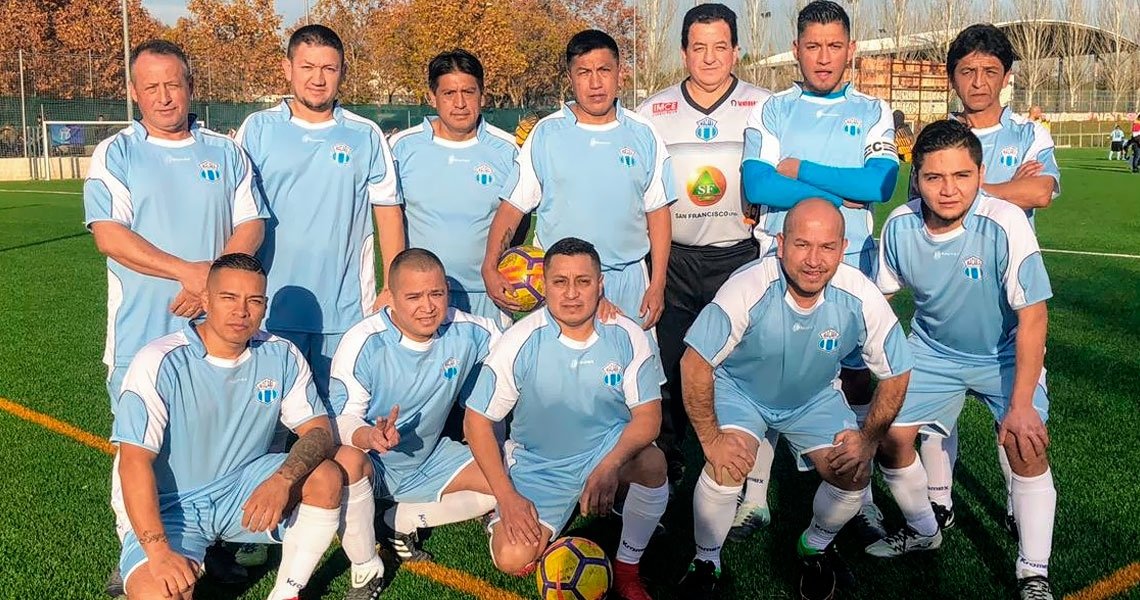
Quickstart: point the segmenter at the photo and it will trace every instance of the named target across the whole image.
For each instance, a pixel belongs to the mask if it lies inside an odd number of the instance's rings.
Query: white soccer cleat
[[[771,522],[770,508],[766,506],[754,503],[744,502],[738,508],[733,523],[728,535],[729,540],[737,541],[747,538],[757,530],[768,526]]]
[[[937,530],[933,535],[929,536],[922,535],[906,525],[903,529],[870,545],[866,549],[867,554],[882,558],[890,558],[913,552],[934,550],[940,547],[942,542],[941,530]]]

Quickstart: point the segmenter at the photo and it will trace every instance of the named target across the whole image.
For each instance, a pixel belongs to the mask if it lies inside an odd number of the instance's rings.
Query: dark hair
[[[141,43],[134,47],[131,52],[129,58],[129,63],[132,73],[132,82],[135,63],[141,54],[148,53],[165,56],[172,56],[178,59],[182,63],[187,81],[192,81],[192,74],[188,58],[186,54],[181,47],[174,43],[166,40],[158,39],[152,39]]]
[[[591,29],[578,32],[572,36],[567,45],[565,53],[567,69],[575,57],[576,58],[597,49],[607,49],[612,52],[616,61],[620,59],[618,46],[615,40],[608,34],[599,30]]]
[[[568,256],[578,256],[585,255],[589,257],[594,267],[600,271],[601,267],[600,257],[594,245],[581,239],[573,237],[567,237],[556,242],[545,250],[544,261],[549,261],[555,256],[561,255]]]
[[[950,44],[947,54],[947,73],[952,76],[960,60],[971,53],[976,52],[996,57],[1002,64],[1005,72],[1009,72],[1016,57],[1012,44],[1004,32],[993,25],[984,23],[972,25],[962,30]]]
[[[393,281],[395,280],[397,272],[404,268],[412,268],[418,271],[428,271],[434,269],[438,269],[444,273],[444,266],[437,255],[426,249],[414,247],[400,252],[393,260],[389,268],[389,279]]]
[[[844,8],[832,0],[813,0],[798,13],[797,20],[797,35],[802,35],[809,24],[819,24],[823,25],[838,22],[842,24],[845,32],[850,35],[851,30],[850,19]]]
[[[920,169],[927,154],[938,151],[951,148],[964,148],[968,150],[971,158],[976,166],[981,166],[983,157],[981,142],[968,126],[956,120],[939,120],[931,123],[922,129],[916,140],[912,149],[912,156],[913,167],[916,172]]]
[[[707,3],[705,4],[697,4],[687,11],[683,20],[681,32],[681,49],[687,49],[689,37],[689,31],[692,25],[698,23],[705,24],[723,21],[729,26],[731,37],[731,42],[734,47],[738,45],[737,14],[724,4],[716,3]]]
[[[292,60],[295,48],[302,44],[324,47],[331,47],[337,51],[342,63],[344,62],[344,48],[341,38],[329,27],[317,24],[303,26],[294,31],[288,40],[286,57]]]
[[[439,78],[449,73],[458,72],[473,76],[476,80],[480,92],[484,87],[484,69],[478,58],[474,54],[464,49],[458,48],[453,50],[441,53],[432,58],[428,67],[428,80],[429,88],[433,93],[437,90]]]
[[[257,273],[263,276],[266,275],[261,261],[255,257],[244,253],[232,253],[222,255],[212,262],[209,272],[211,275],[222,269],[233,269]]]

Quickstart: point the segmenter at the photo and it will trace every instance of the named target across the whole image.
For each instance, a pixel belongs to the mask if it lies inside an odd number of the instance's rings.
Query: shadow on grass
[[[5,252],[29,248],[80,237],[85,237],[89,235],[86,231],[83,232],[62,236],[11,246],[0,248],[0,253]]]

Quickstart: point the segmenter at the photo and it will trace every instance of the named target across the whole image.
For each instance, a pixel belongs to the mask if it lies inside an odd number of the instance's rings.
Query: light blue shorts
[[[789,409],[774,409],[762,406],[748,398],[730,383],[718,380],[715,386],[715,409],[721,430],[741,430],[761,442],[770,428],[786,438],[796,457],[799,470],[808,471],[813,469],[814,465],[807,455],[815,450],[832,447],[836,434],[845,429],[858,429],[856,416],[847,403],[841,391],[833,388],[826,388],[798,407]]]
[[[242,527],[243,507],[255,489],[281,467],[287,456],[284,452],[266,455],[250,463],[238,472],[197,491],[163,503],[160,507],[160,515],[171,549],[202,566],[206,549],[217,540],[265,544],[281,543],[284,532],[293,521],[292,517],[286,519],[275,528],[261,532],[250,532]],[[135,532],[129,530],[124,536],[119,566],[125,582],[139,566],[148,560]]]
[[[504,330],[513,324],[513,319],[511,315],[496,305],[486,292],[463,291],[452,289],[449,294],[449,305],[462,311],[475,315],[489,318]]]
[[[329,414],[336,414],[329,403],[329,384],[332,359],[344,333],[316,333],[289,331],[273,331],[275,335],[288,340],[295,345],[309,364],[312,374],[317,393]]]
[[[644,260],[629,264],[620,269],[608,270],[603,270],[603,276],[604,296],[628,317],[639,324],[643,321],[639,315],[645,292],[648,288],[649,280],[648,270]]]
[[[967,391],[974,394],[991,410],[996,422],[1000,423],[1009,409],[1009,398],[1014,379],[1015,363],[1012,357],[981,363],[948,356],[933,349],[912,335],[907,341],[914,358],[914,364],[904,405],[892,425],[898,427],[920,425],[922,432],[946,437],[953,430],[964,404]],[[1043,368],[1033,396],[1033,405],[1043,422],[1047,422],[1049,402],[1047,392],[1045,372]]]
[[[385,469],[383,456],[375,452],[368,452],[374,470],[379,476],[374,478],[374,491],[377,498],[390,499],[396,502],[439,502],[445,489],[466,466],[475,460],[468,446],[447,437],[441,437],[437,445],[418,467],[413,470],[391,470]]]

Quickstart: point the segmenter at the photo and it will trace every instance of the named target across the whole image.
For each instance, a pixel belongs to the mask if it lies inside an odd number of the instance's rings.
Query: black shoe
[[[1019,537],[1017,521],[1014,515],[1007,513],[1005,517],[1004,523],[1005,529],[1009,532],[1012,537],[1016,539]]]
[[[831,600],[835,597],[836,585],[836,574],[833,569],[831,561],[824,551],[800,557],[801,565],[801,575],[799,585],[799,593],[801,600]]]
[[[940,529],[944,531],[955,527],[956,522],[954,512],[952,507],[946,507],[931,501],[931,506],[935,515],[936,520]]]
[[[204,566],[207,576],[219,583],[226,585],[240,584],[249,580],[249,574],[247,569],[236,562],[233,548],[217,543],[207,548],[204,562]]]
[[[388,539],[389,543],[396,554],[402,562],[419,562],[432,561],[433,557],[431,553],[422,548],[419,540],[418,531],[406,534],[390,530]]]
[[[117,564],[108,576],[105,586],[105,590],[107,595],[112,598],[118,598],[125,595],[124,583],[120,568]]]
[[[1043,576],[1032,576],[1024,578],[1020,578],[1017,583],[1020,600],[1054,600],[1054,598],[1048,578]]]
[[[669,482],[675,485],[680,485],[684,478],[686,469],[686,465],[682,457],[677,457],[667,460],[667,478]]]
[[[839,553],[834,542],[824,550],[824,554],[830,563],[832,570],[834,574],[837,587],[844,590],[854,590],[856,581],[854,575],[844,560]]]
[[[687,573],[683,576],[679,583],[680,592],[678,597],[695,600],[716,600],[721,597],[722,587],[722,571],[709,561],[695,560],[689,565]]]

